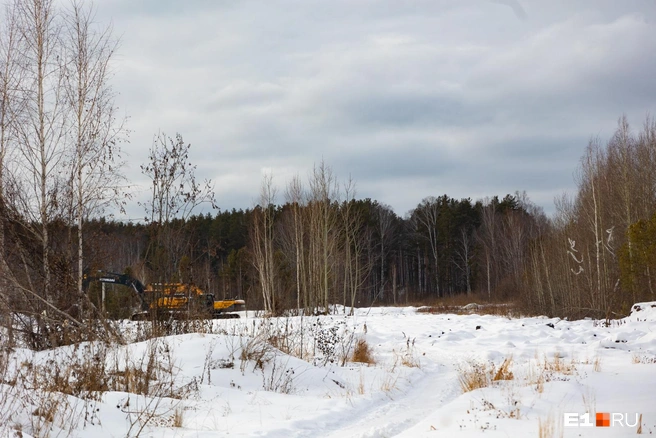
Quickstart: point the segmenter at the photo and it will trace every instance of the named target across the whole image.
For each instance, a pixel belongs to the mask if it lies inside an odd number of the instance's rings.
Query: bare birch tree
[[[486,285],[488,299],[491,298],[491,290],[497,286],[496,276],[497,274],[498,244],[498,237],[497,237],[499,225],[497,219],[496,204],[488,199],[483,207],[481,217],[482,222],[478,237],[483,246],[485,271]]]
[[[590,267],[586,270],[592,288],[589,292],[589,307],[593,309],[606,309],[608,294],[607,255],[604,232],[608,227],[604,220],[601,173],[603,164],[605,160],[605,154],[598,141],[591,141],[582,160],[579,178],[580,191],[579,198],[579,207],[586,225],[591,232],[592,247],[594,252],[592,256],[588,255],[587,258],[590,262]]]
[[[423,237],[428,241],[433,261],[434,277],[435,285],[437,296],[440,296],[439,274],[439,256],[440,254],[438,221],[440,213],[440,209],[439,200],[432,196],[424,199],[415,210],[412,219],[417,222],[417,227]]]
[[[305,232],[304,220],[305,196],[303,187],[299,177],[295,175],[289,183],[286,190],[285,195],[287,201],[290,205],[293,219],[293,244],[297,300],[297,308],[307,308],[308,304],[307,287],[307,277],[305,271],[305,256],[304,245],[306,230]]]
[[[310,200],[309,204],[310,212],[310,263],[311,286],[314,296],[314,306],[322,307],[324,311],[328,311],[330,291],[331,276],[334,263],[333,255],[337,248],[337,221],[336,212],[333,204],[337,199],[337,184],[331,168],[322,161],[319,166],[315,166],[310,178]]]
[[[379,240],[380,254],[380,288],[379,295],[383,300],[387,281],[386,273],[387,271],[386,261],[390,251],[391,246],[390,244],[393,239],[394,229],[394,223],[395,215],[392,209],[389,205],[381,204],[377,204],[375,212],[376,228],[380,242]],[[393,300],[395,304],[397,298],[395,293],[393,293]]]
[[[15,7],[5,6],[5,17],[4,22],[0,23],[0,313],[5,313],[10,307],[8,285],[9,268],[7,264],[5,239],[6,233],[6,223],[8,216],[8,209],[5,196],[6,192],[5,187],[7,183],[6,164],[11,148],[15,150],[16,142],[16,118],[20,110],[19,89],[21,81],[20,70],[18,62],[19,32]]]
[[[66,14],[63,35],[66,60],[64,90],[71,115],[69,135],[72,148],[70,160],[71,166],[71,200],[74,204],[72,210],[77,227],[77,276],[78,294],[83,295],[84,247],[84,222],[91,214],[103,212],[105,207],[111,204],[121,207],[122,183],[126,182],[121,172],[120,151],[119,142],[123,133],[124,121],[117,118],[113,91],[109,81],[111,76],[110,64],[118,43],[112,37],[111,27],[97,30],[94,24],[94,10],[75,0]]]
[[[53,0],[27,0],[14,2],[19,20],[20,38],[20,53],[23,79],[22,94],[24,109],[18,122],[18,133],[24,173],[22,175],[28,192],[24,193],[27,223],[39,225],[30,228],[34,236],[41,242],[42,258],[43,294],[46,301],[52,305],[54,301],[52,286],[50,259],[50,238],[48,226],[60,208],[58,196],[62,185],[61,177],[64,154],[63,140],[65,135],[66,121],[65,107],[62,95],[63,89],[61,38],[61,23],[57,16]]]
[[[471,268],[474,256],[473,243],[473,239],[471,234],[467,227],[464,226],[460,228],[459,233],[458,246],[455,251],[456,257],[455,263],[458,269],[462,272],[465,277],[466,289],[467,295],[470,295],[472,291],[471,284]]]
[[[274,221],[276,189],[273,185],[272,174],[266,174],[263,178],[260,194],[259,204],[253,212],[254,218],[254,225],[252,231],[252,242],[254,266],[258,273],[265,311],[270,314],[276,315],[276,295],[275,286],[276,274],[274,256]]]
[[[355,193],[355,182],[350,178],[345,182],[344,191],[345,199],[340,209],[343,238],[343,248],[341,256],[343,263],[344,280],[343,289],[343,300],[344,306],[350,306],[352,313],[355,306],[357,297],[363,286],[371,269],[372,263],[368,262],[364,257],[367,251],[367,245],[370,240],[370,234],[363,225],[362,212],[356,208]]]

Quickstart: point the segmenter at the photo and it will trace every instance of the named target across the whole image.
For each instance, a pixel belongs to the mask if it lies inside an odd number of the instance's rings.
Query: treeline
[[[521,194],[473,202],[469,199],[459,200],[446,196],[425,198],[407,218],[401,218],[388,206],[369,199],[306,198],[278,205],[192,216],[184,221],[171,221],[172,245],[165,247],[155,241],[153,224],[126,224],[102,219],[89,221],[85,227],[89,270],[128,271],[145,282],[166,281],[193,283],[220,298],[246,298],[250,308],[260,308],[276,313],[299,307],[321,312],[334,303],[359,306],[413,303],[482,290],[490,298],[508,299],[522,285],[510,281],[520,267],[514,247],[507,242],[517,242],[516,236],[509,235],[517,224],[533,227],[536,220],[545,221],[544,215]]]
[[[573,196],[564,195],[556,201],[556,214],[550,219],[523,192],[480,200],[454,199],[446,195],[424,198],[407,216],[399,217],[390,207],[370,199],[355,199],[352,181],[338,184],[330,168],[323,163],[315,168],[305,183],[296,177],[281,191],[269,176],[264,179],[257,208],[192,217],[176,226],[175,246],[152,252],[148,225],[104,224],[124,230],[115,248],[123,254],[110,257],[113,270],[129,266],[146,281],[164,262],[171,278],[194,282],[218,297],[245,297],[251,308],[261,308],[275,314],[299,307],[322,312],[335,302],[350,306],[430,302],[443,297],[474,293],[495,300],[510,300],[529,311],[569,317],[603,317],[626,314],[634,302],[655,299],[656,247],[656,124],[649,118],[639,133],[633,134],[624,117],[609,142],[591,141],[577,171],[578,192]]]

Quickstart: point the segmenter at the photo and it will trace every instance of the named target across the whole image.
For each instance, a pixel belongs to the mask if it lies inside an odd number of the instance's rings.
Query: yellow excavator
[[[240,318],[239,314],[233,312],[245,310],[245,301],[240,299],[220,300],[215,300],[213,294],[205,293],[199,288],[193,285],[180,283],[151,283],[144,286],[142,282],[126,274],[121,274],[99,270],[93,274],[85,273],[84,278],[85,287],[92,282],[118,284],[126,286],[135,291],[141,302],[141,311],[132,315],[132,320],[146,320],[152,317],[163,318],[171,317],[181,319],[192,317],[227,318]]]

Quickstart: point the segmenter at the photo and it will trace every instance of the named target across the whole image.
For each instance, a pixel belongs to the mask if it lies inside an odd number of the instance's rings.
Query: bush
[[[363,363],[370,365],[376,364],[373,355],[372,349],[366,341],[365,339],[359,339],[356,344],[353,350],[352,356],[351,358],[352,362]]]

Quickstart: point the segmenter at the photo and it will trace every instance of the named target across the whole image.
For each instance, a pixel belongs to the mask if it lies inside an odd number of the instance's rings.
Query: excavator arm
[[[145,293],[145,287],[141,281],[126,274],[121,274],[99,270],[93,274],[85,273],[83,281],[85,289],[90,282],[96,281],[102,283],[120,284],[129,287],[135,291],[141,302],[141,307],[143,311],[148,311],[149,305],[146,301],[144,291]]]

